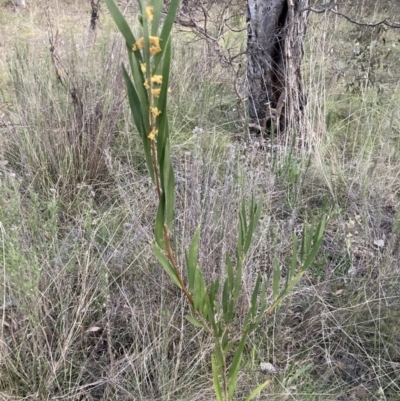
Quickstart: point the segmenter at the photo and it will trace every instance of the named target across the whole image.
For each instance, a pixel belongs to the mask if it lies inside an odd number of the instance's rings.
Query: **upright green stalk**
[[[154,228],[155,242],[152,246],[153,252],[169,277],[184,293],[190,305],[192,314],[186,316],[187,321],[197,327],[206,329],[214,338],[214,351],[211,357],[211,364],[215,393],[218,401],[232,401],[236,390],[239,371],[245,345],[250,334],[258,328],[263,318],[276,307],[300,280],[306,270],[313,261],[321,244],[325,223],[325,216],[318,224],[313,224],[310,231],[305,225],[300,255],[300,268],[297,269],[298,261],[297,240],[294,239],[292,263],[284,287],[280,290],[280,265],[276,264],[273,282],[273,304],[267,307],[266,286],[259,276],[254,287],[249,307],[242,324],[238,324],[236,312],[242,291],[242,275],[248,253],[261,213],[261,198],[258,202],[252,196],[249,202],[242,200],[239,210],[238,237],[234,264],[228,252],[225,259],[226,269],[225,277],[221,286],[219,278],[207,286],[198,263],[198,251],[200,235],[200,229],[196,230],[186,255],[187,283],[183,277],[170,242],[170,234],[174,218],[174,197],[175,183],[170,151],[170,141],[167,114],[167,104],[171,54],[171,31],[180,0],[171,0],[163,25],[160,27],[163,0],[153,0],[153,6],[148,6],[144,0],[138,0],[141,14],[139,18],[142,29],[142,36],[135,38],[129,26],[113,0],[105,0],[115,22],[125,39],[129,58],[129,71],[122,65],[132,116],[142,141],[147,167],[158,197],[158,206]],[[251,400],[269,384],[268,379],[249,394],[245,401]],[[241,332],[235,333],[236,327],[242,327]]]

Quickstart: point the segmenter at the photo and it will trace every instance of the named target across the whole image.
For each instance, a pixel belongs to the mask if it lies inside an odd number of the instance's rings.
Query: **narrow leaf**
[[[215,345],[214,352],[215,360],[220,370],[223,371],[224,367],[224,360],[223,355],[221,351],[220,346],[218,343],[219,339],[218,338],[215,340],[217,341]],[[217,338],[218,337],[217,334],[218,333],[214,333]]]
[[[227,353],[230,352],[233,347],[236,344],[234,343],[236,342],[232,341],[230,342],[226,345],[226,346],[224,350],[226,354]]]
[[[171,0],[167,15],[160,35],[161,47],[164,51],[163,43],[164,47],[169,39],[171,30],[175,19],[176,14],[180,1],[181,0]],[[163,52],[156,54],[154,61],[155,69],[157,71]]]
[[[140,107],[140,101],[136,90],[126,70],[124,65],[122,65],[123,73],[124,78],[127,89],[128,98],[133,119],[136,126],[141,137],[145,134],[143,125],[143,121],[141,112]]]
[[[248,227],[246,239],[244,247],[244,252],[247,253],[251,244],[252,239],[254,234],[254,232],[258,224],[259,219],[261,215],[262,207],[261,208],[262,202],[262,201],[261,197],[258,203],[254,203],[254,199],[252,196],[251,205],[251,209],[249,223],[249,227]]]
[[[258,275],[255,286],[254,287],[251,300],[251,308],[250,306],[251,316],[254,318],[256,314],[257,310],[257,306],[258,302],[257,302],[261,280],[261,276],[259,275]]]
[[[258,221],[257,217],[257,213],[255,213],[257,210],[257,204],[254,205],[254,197],[252,196],[251,200],[250,209],[250,213],[249,222],[247,230],[245,242],[244,247],[244,252],[247,254],[248,251],[253,237],[254,231],[257,225]]]
[[[166,272],[174,283],[181,289],[182,289],[181,285],[177,277],[173,267],[170,263],[166,256],[164,255],[162,251],[156,244],[152,244],[152,249],[155,255],[163,267]]]
[[[253,399],[266,387],[270,384],[271,380],[269,379],[263,383],[252,391],[249,396],[245,399],[245,401],[249,401]]]
[[[157,213],[155,221],[155,240],[157,244],[160,248],[165,250],[166,247],[164,237],[164,222],[165,216],[164,218],[165,213],[164,208],[165,202],[164,198],[164,194],[162,194],[162,195],[159,202]]]
[[[105,0],[105,2],[109,10],[112,17],[118,28],[124,37],[126,41],[129,48],[133,48],[132,47],[136,41],[132,32],[128,24],[117,6],[113,0]]]
[[[260,324],[267,309],[267,305],[266,288],[265,282],[262,282],[261,285],[261,292],[259,298],[260,299],[259,314],[257,319],[257,323]]]
[[[245,241],[246,233],[246,218],[242,211],[239,214],[239,224],[238,241],[237,246],[238,256],[242,257],[243,250],[243,246]]]
[[[228,279],[230,288],[232,289],[234,285],[234,279],[233,270],[233,266],[229,256],[228,252],[226,252],[226,257],[227,275]]]
[[[161,34],[162,41],[169,37],[175,18],[177,11],[179,6],[180,0],[171,0],[167,16],[164,23]]]
[[[216,395],[217,401],[223,401],[222,395],[221,386],[219,379],[218,370],[216,364],[216,360],[214,355],[213,354],[211,360],[212,364],[213,382],[214,390]]]
[[[170,150],[169,139],[167,139],[165,147],[164,159],[164,163],[161,173],[164,178],[163,183],[164,183],[163,188],[165,195],[165,222],[166,226],[170,229],[172,225],[174,213],[174,195],[175,183],[173,170],[172,163],[170,155]]]
[[[201,306],[200,313],[205,317],[209,317],[210,310],[212,313],[212,309],[210,305],[209,298],[207,295],[207,292],[206,287],[204,293],[203,297],[203,301]]]
[[[305,261],[304,262],[302,269],[306,269],[310,266],[319,250],[322,243],[324,230],[325,226],[325,215],[323,218],[316,229],[314,237],[315,239],[313,243],[311,251],[309,252]]]
[[[293,236],[293,243],[292,258],[287,277],[287,281],[289,281],[291,277],[293,277],[295,274],[297,264],[298,248],[298,241],[296,236],[294,234]]]
[[[171,45],[171,39],[166,43],[166,47],[164,51],[164,54],[162,70],[162,83],[161,88],[160,95],[158,99],[157,106],[162,112],[166,110],[167,104],[167,98],[169,86],[170,65],[172,52]],[[166,114],[161,113],[160,118],[166,118]]]
[[[245,204],[247,204],[243,198],[242,202],[240,214],[240,218],[243,224],[243,232],[246,232],[247,230],[246,210]]]
[[[203,323],[193,317],[189,315],[186,315],[185,317],[188,322],[189,322],[194,326],[199,328],[203,328],[204,327]]]
[[[196,267],[194,283],[193,299],[194,303],[194,310],[197,311],[201,311],[203,306],[204,300],[206,293],[205,284],[204,279],[200,270],[198,267]]]
[[[196,272],[197,263],[198,247],[200,235],[200,228],[199,226],[196,230],[191,242],[189,249],[189,252],[187,256],[187,265],[188,279],[189,287],[190,291],[193,291],[194,287],[195,272]]]
[[[323,238],[323,234],[320,234],[321,226],[322,228],[321,222],[317,229],[317,233],[318,235],[316,240],[313,244],[311,250],[308,254],[306,259],[303,264],[302,269],[306,269],[310,266],[318,252],[321,246]]]
[[[232,298],[235,303],[240,293],[242,286],[242,263],[241,259],[238,259],[237,264],[235,281],[233,291]]]
[[[250,308],[247,313],[243,322],[243,327],[247,328],[249,327],[249,323],[251,318],[251,313]]]
[[[237,378],[243,351],[245,343],[247,339],[247,332],[245,331],[237,349],[234,356],[231,367],[230,368],[228,374],[229,383],[228,394],[229,399],[232,399],[234,393],[236,389],[237,382]]]
[[[153,36],[157,36],[158,26],[159,28],[160,19],[163,7],[163,0],[153,0],[154,13],[153,18],[151,31],[151,35]]]
[[[138,1],[140,8],[140,13],[142,17],[141,22],[143,34],[144,42],[144,46],[142,50],[143,52],[143,56],[144,60],[149,60],[150,56],[150,51],[149,53],[150,45],[148,27],[148,21],[145,9],[145,5],[143,0],[138,0]],[[149,77],[151,72],[147,71],[147,77]]]
[[[294,369],[293,375],[290,375],[290,379],[292,383],[294,382],[306,372],[315,365],[312,363],[308,363],[307,365],[300,368]]]
[[[280,278],[281,274],[280,265],[278,259],[275,258],[274,260],[274,264],[273,283],[273,300],[275,301],[278,299],[279,291]]]
[[[227,346],[229,341],[228,336],[227,330],[225,330],[222,336],[221,341],[221,346],[222,350],[225,350],[226,346]]]
[[[234,301],[231,299],[229,303],[229,306],[227,314],[225,317],[225,320],[226,324],[230,324],[232,322],[234,313]]]
[[[208,294],[210,306],[213,309],[215,305],[215,299],[217,295],[219,288],[219,278],[211,283],[209,291],[209,296]],[[212,312],[211,312],[212,314],[214,313]]]
[[[303,256],[306,257],[309,253],[311,249],[312,234],[311,236],[307,221],[304,222],[303,233],[305,245],[305,252]]]
[[[132,53],[128,48],[128,58],[132,74],[133,79],[137,92],[140,102],[141,110],[143,118],[143,123],[145,130],[146,134],[146,138],[150,131],[149,112],[149,103],[147,90],[145,89],[144,84],[145,77],[140,68],[141,57],[138,57],[136,53],[141,53],[137,52]]]
[[[261,215],[263,202],[263,198],[262,195],[260,195],[258,201],[255,206],[254,221],[255,226],[257,226]]]
[[[227,279],[226,279],[224,283],[222,297],[222,303],[224,318],[228,312],[229,307],[230,291],[229,283]]]
[[[122,66],[123,70],[123,74],[127,89],[128,98],[133,119],[143,143],[144,150],[147,168],[148,168],[153,183],[155,182],[154,169],[151,154],[150,142],[147,137],[147,134],[141,111],[141,105],[139,97],[135,88],[124,66]]]
[[[302,223],[304,224],[303,228],[301,245],[300,252],[300,258],[302,263],[303,263],[305,259],[308,252],[308,251],[306,248],[306,233],[307,235],[306,226],[306,222]]]
[[[305,270],[302,270],[298,272],[295,277],[292,278],[286,287],[284,296],[286,296],[286,294],[292,291],[295,286],[299,283],[303,276],[305,272]]]

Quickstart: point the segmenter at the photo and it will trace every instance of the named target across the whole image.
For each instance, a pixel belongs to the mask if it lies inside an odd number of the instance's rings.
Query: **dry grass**
[[[213,347],[210,338],[187,323],[188,304],[161,272],[150,250],[156,202],[124,96],[119,69],[124,48],[118,37],[110,33],[110,21],[104,15],[96,38],[88,37],[89,13],[79,2],[51,3],[49,13],[52,23],[60,28],[57,54],[65,76],[65,87],[58,80],[47,48],[46,15],[41,4],[31,2],[28,10],[15,14],[4,1],[0,8],[8,18],[1,21],[2,30],[21,32],[19,39],[10,39],[0,64],[2,88],[0,103],[9,102],[2,110],[0,170],[0,250],[2,265],[0,351],[0,398],[7,400],[33,399],[102,400],[212,400],[213,394],[209,357]],[[360,63],[353,55],[353,42],[347,41],[348,24],[318,17],[311,20],[304,66],[308,92],[307,129],[299,135],[307,148],[300,152],[262,138],[250,137],[241,124],[233,91],[233,78],[213,58],[208,64],[209,49],[201,42],[187,43],[188,33],[176,34],[170,107],[177,204],[174,246],[183,252],[198,224],[202,227],[200,263],[210,280],[224,271],[223,254],[235,246],[237,205],[242,195],[264,192],[264,212],[245,272],[244,285],[248,290],[260,270],[270,279],[274,258],[285,267],[291,253],[292,235],[299,235],[303,223],[319,213],[328,204],[329,220],[323,249],[316,264],[282,307],[250,338],[239,383],[244,394],[266,379],[259,369],[260,362],[270,362],[279,370],[259,400],[397,400],[399,395],[400,341],[399,259],[400,255],[399,171],[399,88],[392,84],[399,55],[396,47],[376,73],[378,84],[349,91]],[[385,32],[386,47],[396,42],[395,32]],[[71,96],[75,87],[80,101]],[[196,125],[204,131],[193,135]]]

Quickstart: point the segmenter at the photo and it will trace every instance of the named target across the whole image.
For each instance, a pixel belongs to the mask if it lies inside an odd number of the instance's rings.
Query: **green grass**
[[[75,4],[52,5],[50,18],[61,27],[57,51],[64,71],[68,73],[67,88],[58,82],[48,50],[44,10],[37,4],[18,15],[1,3],[1,30],[23,27],[18,38],[7,37],[7,48],[0,62],[0,104],[10,102],[0,109],[0,254],[1,265],[0,308],[0,397],[7,400],[48,398],[110,400],[214,400],[210,360],[213,344],[206,333],[195,330],[184,318],[189,305],[162,272],[151,252],[156,201],[130,115],[119,68],[124,56],[123,44],[104,12],[96,38],[89,39],[83,24],[89,21],[88,9]],[[234,90],[235,75],[214,56],[207,45],[185,32],[175,32],[171,83],[170,112],[173,160],[177,177],[175,248],[185,250],[196,227],[201,224],[200,262],[209,280],[223,272],[223,253],[235,247],[237,206],[241,197],[255,191],[264,193],[264,210],[244,274],[244,287],[250,292],[257,273],[262,271],[270,283],[274,258],[286,269],[294,235],[300,235],[303,223],[312,219],[326,204],[329,218],[322,252],[293,294],[251,337],[244,356],[244,367],[239,376],[239,392],[244,395],[270,377],[271,381],[259,400],[397,400],[399,392],[400,346],[399,318],[400,164],[399,87],[393,83],[399,56],[396,46],[376,73],[377,84],[358,91],[348,91],[358,66],[349,41],[344,52],[338,40],[348,37],[351,26],[311,17],[304,70],[308,100],[306,129],[297,135],[301,140],[297,147],[249,135],[239,118],[238,110],[245,114],[245,104],[238,105]],[[79,116],[70,95],[74,85],[79,91],[84,108]],[[221,47],[243,47],[242,34],[227,37]],[[279,371],[275,374],[260,372],[259,363],[269,362]],[[337,62],[348,69],[344,78],[331,66]],[[396,42],[395,32],[386,31],[386,44]],[[238,89],[243,90],[244,70],[239,73]],[[373,243],[382,239],[383,248]],[[249,301],[243,297],[243,311]],[[204,130],[193,134],[196,126]]]

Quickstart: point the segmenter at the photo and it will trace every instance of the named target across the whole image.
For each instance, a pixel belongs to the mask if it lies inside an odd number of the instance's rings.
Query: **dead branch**
[[[384,25],[391,28],[399,29],[400,27],[400,23],[392,23],[388,21],[388,18],[383,19],[383,20],[376,23],[371,23],[361,22],[357,21],[342,13],[336,10],[336,6],[334,4],[334,6],[326,8],[322,8],[310,7],[300,10],[299,12],[303,12],[308,11],[319,14],[329,12],[331,12],[335,14],[344,18],[350,22],[356,25],[361,26],[372,27],[370,28],[376,27],[380,25]]]

